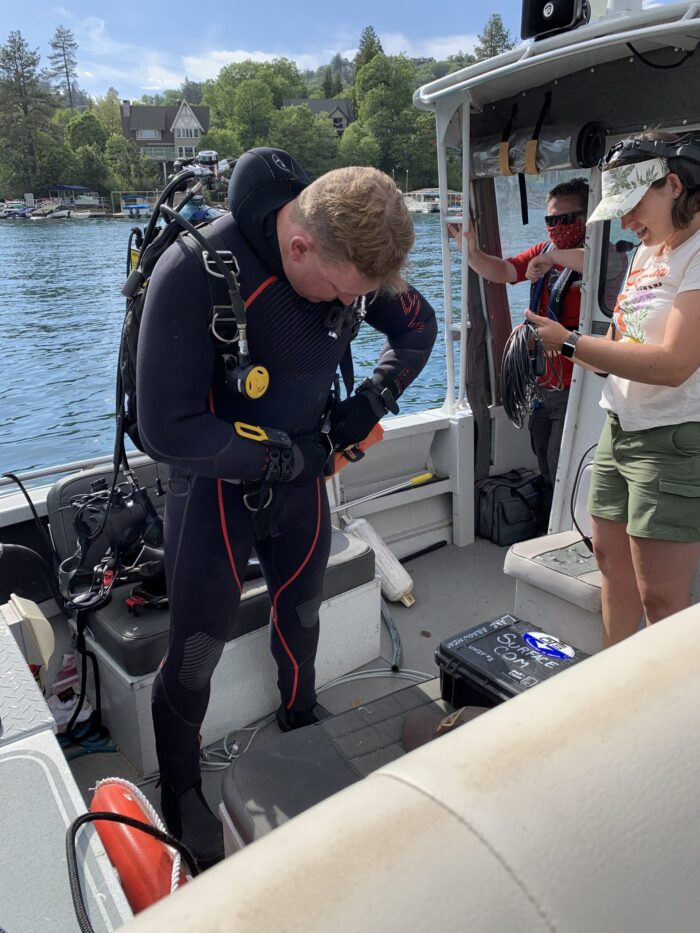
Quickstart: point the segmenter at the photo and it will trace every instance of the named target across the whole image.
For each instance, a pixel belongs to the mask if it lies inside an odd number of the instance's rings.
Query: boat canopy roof
[[[700,41],[700,3],[694,2],[651,8],[631,13],[610,13],[583,27],[521,46],[424,85],[415,92],[414,103],[424,110],[470,101],[472,138],[476,140],[502,133],[517,103],[516,126],[532,126],[537,122],[547,91],[552,95],[546,124],[581,126],[592,122],[604,123],[608,134],[625,133],[641,125],[658,124],[677,128],[700,124],[700,55],[693,54]],[[459,120],[454,118],[454,132],[446,136],[446,144],[459,146]]]

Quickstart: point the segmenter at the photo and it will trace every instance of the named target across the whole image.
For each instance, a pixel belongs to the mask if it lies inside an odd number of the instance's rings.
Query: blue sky
[[[260,61],[282,56],[295,60],[301,70],[326,64],[337,51],[350,58],[355,54],[361,30],[369,24],[376,30],[386,53],[443,58],[458,51],[471,51],[490,14],[498,11],[511,35],[519,41],[521,0],[438,2],[357,0],[340,3],[316,0],[294,3],[283,0],[235,0],[226,4],[191,0],[142,0],[131,3],[73,0],[61,5],[42,0],[4,1],[2,43],[11,30],[19,30],[32,48],[39,48],[44,63],[49,50],[48,43],[58,24],[71,29],[78,42],[78,77],[80,86],[94,96],[102,95],[113,85],[125,99],[180,86],[185,76],[192,80],[213,79],[224,65],[249,58]]]

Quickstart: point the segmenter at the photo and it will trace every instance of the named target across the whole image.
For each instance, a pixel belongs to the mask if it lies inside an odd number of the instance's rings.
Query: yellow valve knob
[[[265,394],[269,387],[269,374],[266,368],[260,365],[253,365],[248,371],[245,376],[244,384],[245,390],[244,394],[247,398],[254,399],[260,398]]]

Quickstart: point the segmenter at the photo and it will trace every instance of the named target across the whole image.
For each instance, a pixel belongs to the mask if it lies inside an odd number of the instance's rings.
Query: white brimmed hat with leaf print
[[[654,182],[663,179],[669,172],[668,161],[664,158],[654,158],[645,161],[621,164],[602,173],[602,199],[587,220],[587,224],[619,217],[631,210],[638,204]]]

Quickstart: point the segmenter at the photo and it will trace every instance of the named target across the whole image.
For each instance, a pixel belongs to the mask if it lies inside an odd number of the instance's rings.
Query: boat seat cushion
[[[127,585],[114,590],[110,603],[89,614],[88,626],[94,638],[129,675],[138,676],[155,671],[166,653],[170,621],[168,609],[142,609],[136,617],[129,610],[125,602],[131,588]],[[375,566],[374,553],[366,543],[334,529],[331,540],[331,552],[324,579],[323,600],[328,599],[373,580]],[[269,620],[270,602],[265,581],[260,578],[244,582],[240,606],[227,637],[228,641],[266,626]]]
[[[94,639],[128,675],[136,677],[155,671],[166,652],[170,622],[168,609],[140,609],[138,616],[130,612],[125,601],[131,590],[130,585],[114,588],[109,604],[88,614],[87,625]],[[330,556],[324,580],[323,599],[328,599],[373,580],[375,568],[374,553],[366,543],[333,528]],[[54,543],[61,559],[73,554],[77,545],[73,524],[74,511],[70,505],[71,496],[89,492],[92,483],[101,476],[111,480],[111,469],[99,468],[60,480],[50,490],[47,499],[50,528]],[[259,578],[244,582],[240,608],[226,640],[231,640],[268,625],[270,602],[264,581]],[[166,485],[168,469],[150,462],[134,468],[139,483],[147,488],[158,511],[163,513],[165,497],[157,495],[158,473],[162,484]],[[98,542],[93,546],[96,561],[104,552],[106,545]]]
[[[601,575],[595,560],[577,531],[573,530],[544,536],[516,543],[507,552],[504,564],[504,573],[578,606],[589,612],[597,614],[601,612]]]
[[[402,724],[408,713],[421,708],[435,708],[442,716],[447,706],[440,698],[440,678],[402,689],[307,727],[271,737],[266,741],[255,744],[225,772],[222,784],[223,805],[246,845],[312,806],[405,754],[401,741]]]

